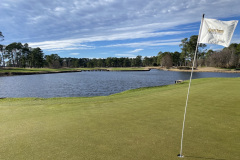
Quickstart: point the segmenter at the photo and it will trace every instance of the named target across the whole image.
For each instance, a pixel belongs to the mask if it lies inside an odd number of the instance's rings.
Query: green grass
[[[81,159],[86,160],[172,160],[179,159],[177,155],[180,149],[181,130],[188,84],[189,83],[185,82],[181,84],[149,88],[144,88],[127,91],[110,96],[83,98],[52,98],[48,99],[32,98],[12,98],[0,99],[0,159],[8,160],[25,160],[29,159],[58,160],[77,160]],[[186,120],[183,149],[184,159],[191,160],[207,159],[218,160],[240,160],[240,134],[239,130],[240,118],[240,100],[239,96],[240,90],[240,78],[211,78],[193,80],[190,94]]]

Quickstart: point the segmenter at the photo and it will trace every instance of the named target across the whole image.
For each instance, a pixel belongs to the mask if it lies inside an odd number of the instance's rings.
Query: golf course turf
[[[0,159],[7,160],[26,160],[30,159],[55,160],[154,160],[169,160],[182,159],[177,157],[180,150],[180,145],[183,117],[188,85],[188,81],[179,84],[157,87],[143,88],[131,90],[108,96],[95,97],[57,98],[41,99],[43,98],[10,98],[0,99]],[[183,144],[183,151],[184,159],[191,160],[208,159],[217,160],[240,160],[240,134],[239,130],[240,118],[240,78],[207,78],[205,79],[196,79],[192,81],[187,112]]]

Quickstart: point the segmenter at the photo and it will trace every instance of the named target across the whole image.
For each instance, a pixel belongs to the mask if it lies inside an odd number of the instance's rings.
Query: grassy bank
[[[150,69],[147,67],[114,67],[112,68],[78,68],[79,70],[86,71],[98,70],[113,71],[145,71]]]
[[[18,68],[12,67],[10,68],[2,68],[0,69],[0,73],[7,72],[53,72],[68,71],[74,71],[79,69],[73,68],[62,68],[58,69],[44,68]]]
[[[98,71],[96,70],[105,71],[148,71],[150,70],[146,67],[128,67],[110,68],[61,68],[57,69],[45,68],[23,68],[10,67],[6,68],[0,68],[0,76],[5,76],[18,75],[31,74],[35,74],[52,73],[70,72],[87,71]]]
[[[109,68],[110,71],[149,71],[149,68],[147,67],[118,67],[114,68]]]
[[[62,68],[58,69],[44,68],[22,68],[10,67],[8,68],[0,68],[0,76],[6,76],[19,75],[23,75],[40,74],[56,73],[71,72],[78,72],[82,71],[76,68]]]
[[[179,159],[177,155],[180,149],[180,142],[183,116],[188,84],[189,83],[185,82],[181,84],[150,88],[145,88],[127,91],[114,95],[103,97],[79,98],[54,98],[46,99],[26,98],[0,99],[0,142],[0,159],[9,160],[33,159],[66,160],[64,159],[105,160],[168,160]],[[187,160],[209,159],[220,160],[236,160],[240,159],[239,150],[240,144],[239,137],[240,111],[239,104],[240,78],[213,78],[209,79],[201,79],[193,80],[190,93],[189,102],[184,139],[183,152]]]

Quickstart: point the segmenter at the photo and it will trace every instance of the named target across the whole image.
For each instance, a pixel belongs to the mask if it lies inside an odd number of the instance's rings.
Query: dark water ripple
[[[184,80],[188,80],[190,76],[190,73],[184,72],[175,72],[156,70],[152,70],[150,71],[138,72],[134,71],[122,72],[105,72],[101,71],[89,72],[80,72],[68,73],[50,74],[28,75],[20,76],[4,77],[0,77],[0,97],[41,97],[45,98],[56,97],[79,97],[100,96],[104,96],[112,94],[121,92],[126,90],[138,88],[143,87],[158,86],[172,84],[177,80],[181,79]],[[218,77],[240,77],[240,73],[217,73],[203,72],[193,73],[193,78]]]

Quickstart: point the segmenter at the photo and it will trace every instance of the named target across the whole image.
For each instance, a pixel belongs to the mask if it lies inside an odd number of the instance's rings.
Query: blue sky
[[[0,9],[0,30],[6,38],[1,43],[6,45],[15,42],[27,43],[32,47],[39,47],[43,50],[45,54],[57,54],[62,57],[93,58],[122,57],[136,57],[137,55],[146,56],[156,56],[159,51],[168,51],[172,52],[177,51],[181,51],[179,47],[181,39],[191,37],[189,36],[198,34],[202,14],[205,13],[205,18],[212,18],[222,20],[240,20],[240,0],[146,0],[51,0],[1,0]],[[238,24],[232,39],[232,43],[240,43],[240,24]],[[216,50],[224,47],[215,45],[208,45],[208,48]]]

